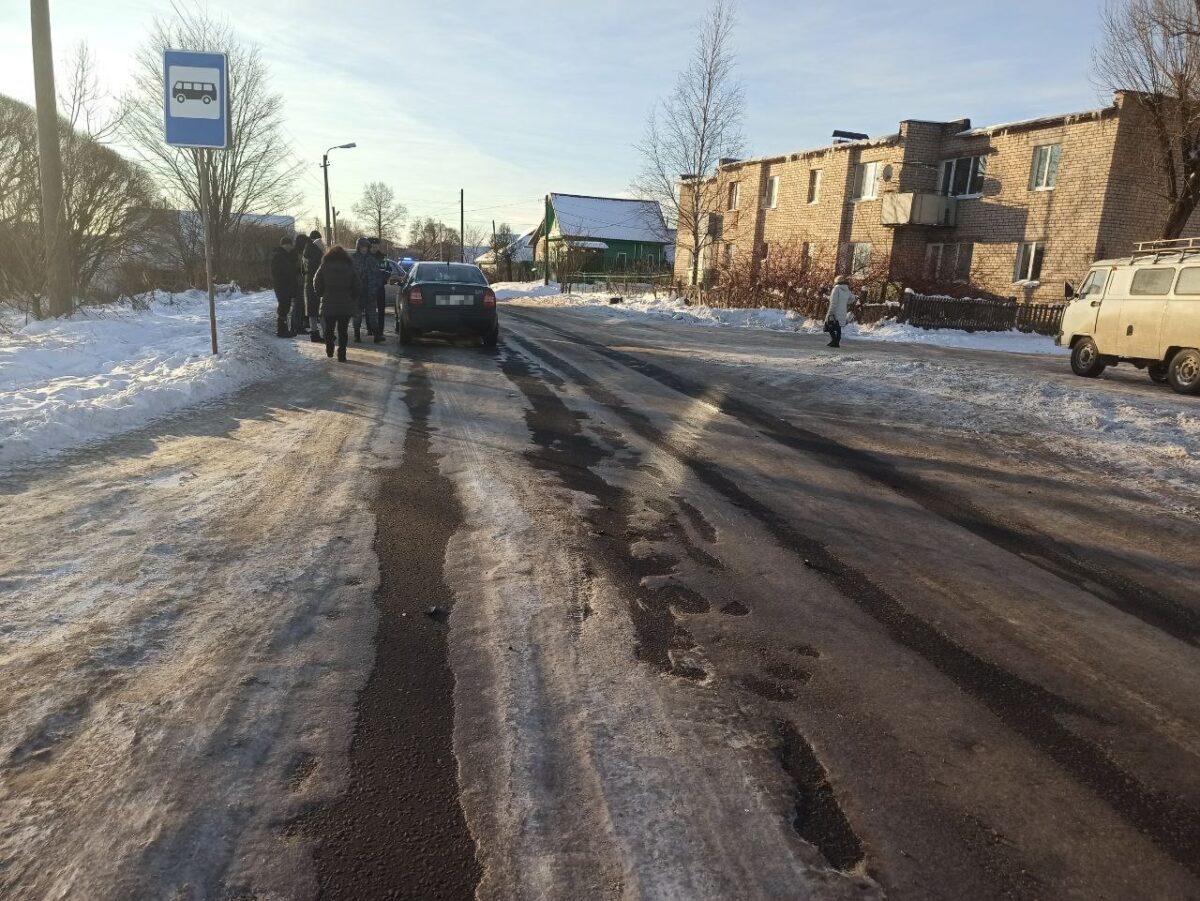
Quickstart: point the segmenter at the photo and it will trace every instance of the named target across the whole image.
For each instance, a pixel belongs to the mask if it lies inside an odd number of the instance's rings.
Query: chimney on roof
[[[971,129],[971,122],[970,118],[962,118],[950,121],[948,124],[957,132],[965,131]]]
[[[739,158],[728,157],[724,157],[719,159],[718,168],[724,167],[724,166],[735,163],[740,162]]]

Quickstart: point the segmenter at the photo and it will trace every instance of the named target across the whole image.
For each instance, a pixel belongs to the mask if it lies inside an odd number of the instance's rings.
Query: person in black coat
[[[324,330],[327,356],[333,357],[335,346],[335,331],[337,343],[337,359],[345,363],[350,318],[358,312],[358,299],[361,286],[359,274],[349,255],[342,247],[335,245],[326,254],[315,274],[314,287],[320,298],[320,309],[324,322]]]
[[[303,251],[303,266],[306,307],[311,333],[311,340],[315,343],[322,342],[320,300],[314,285],[314,277],[321,264],[325,249],[318,230],[314,229],[309,235]]]
[[[293,239],[289,236],[284,236],[273,252],[270,263],[272,284],[277,300],[277,337],[291,337],[293,333],[289,328],[288,316],[300,292],[299,277]]]

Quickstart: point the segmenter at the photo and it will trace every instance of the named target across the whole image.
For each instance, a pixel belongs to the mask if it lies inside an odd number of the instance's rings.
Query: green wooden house
[[[535,230],[532,239],[538,271],[544,271],[548,242],[551,271],[557,277],[567,270],[573,275],[592,273],[650,273],[671,270],[676,239],[665,221],[659,204],[653,201],[553,193],[549,195],[543,220]]]

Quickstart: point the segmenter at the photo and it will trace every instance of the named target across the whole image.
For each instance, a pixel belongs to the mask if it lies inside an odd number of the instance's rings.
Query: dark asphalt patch
[[[470,899],[482,875],[458,798],[457,765],[453,751],[454,677],[448,663],[446,617],[428,614],[431,608],[452,612],[454,599],[443,578],[446,545],[463,520],[451,482],[442,475],[430,447],[427,424],[434,393],[422,363],[417,362],[410,371],[405,398],[411,417],[401,466],[383,470],[376,507],[377,525],[375,548],[380,559],[381,581],[375,600],[380,612],[374,668],[357,701],[357,720],[349,757],[349,784],[339,800],[305,820],[303,831],[320,839],[315,856],[322,898],[359,900],[371,898]]]
[[[916,475],[900,471],[896,466],[867,452],[847,446],[771,414],[743,400],[723,394],[657,364],[523,314],[512,313],[517,318],[532,322],[687,396],[705,400],[749,428],[786,447],[829,461],[911,500],[932,513],[1070,583],[1094,597],[1181,641],[1200,647],[1200,612],[1108,568],[1100,559],[1081,561],[1070,547],[1055,536],[1029,530],[1001,520],[965,500],[951,496]]]
[[[637,500],[626,491],[607,482],[592,469],[613,455],[584,434],[581,424],[587,415],[570,410],[550,386],[563,383],[557,376],[539,371],[536,375],[527,359],[508,352],[501,361],[502,371],[532,405],[525,418],[537,448],[526,453],[526,459],[537,469],[554,474],[564,486],[593,497],[598,503],[587,519],[598,552],[593,560],[602,564],[628,602],[638,644],[634,655],[662,671],[682,678],[701,680],[707,675],[696,667],[677,665],[671,658],[672,650],[689,650],[696,646],[691,634],[679,624],[671,605],[682,604],[690,609],[707,610],[707,600],[689,596],[683,586],[669,586],[674,590],[656,591],[642,586],[642,579],[670,574],[677,561],[670,557],[632,557],[627,541],[640,536],[632,523],[637,511]]]
[[[1200,810],[1185,798],[1147,786],[1120,766],[1102,745],[1073,733],[1061,720],[1073,715],[1099,721],[1099,715],[974,654],[910,610],[901,601],[832,553],[824,544],[797,530],[789,519],[741,489],[713,463],[695,456],[659,431],[646,416],[627,407],[621,398],[584,372],[543,347],[514,334],[509,339],[575,381],[591,397],[625,420],[635,432],[687,466],[701,482],[755,518],[780,544],[806,562],[844,596],[854,602],[881,625],[893,641],[917,654],[1051,759],[1110,806],[1122,818],[1188,870],[1200,875]],[[616,360],[627,356],[593,344],[558,328],[543,326]]]

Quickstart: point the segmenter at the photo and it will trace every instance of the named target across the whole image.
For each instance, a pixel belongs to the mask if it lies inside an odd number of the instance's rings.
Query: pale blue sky
[[[208,10],[227,15],[245,36],[261,43],[277,88],[285,94],[288,131],[298,155],[311,163],[302,184],[306,222],[322,210],[319,155],[328,145],[356,140],[359,149],[334,152],[331,180],[335,205],[348,209],[366,181],[380,179],[392,184],[414,215],[435,215],[457,225],[458,188],[466,189],[469,222],[489,227],[493,216],[524,228],[540,218],[540,197],[547,192],[623,195],[639,166],[634,149],[649,109],[670,88],[690,49],[700,0],[478,2],[324,4],[302,0],[210,0]],[[1108,102],[1090,82],[1090,56],[1099,17],[1098,0],[1011,0],[1004,4],[819,0],[741,0],[736,46],[747,98],[746,153],[761,155],[822,146],[835,128],[879,134],[893,131],[901,118],[953,119],[966,116],[981,124],[1087,109]],[[171,13],[166,0],[50,0],[57,58],[86,38],[100,59],[102,79],[113,92],[126,87],[131,55],[154,16]],[[28,101],[33,97],[27,2],[10,0],[0,7],[0,90]]]

